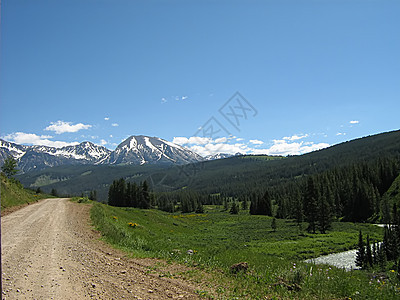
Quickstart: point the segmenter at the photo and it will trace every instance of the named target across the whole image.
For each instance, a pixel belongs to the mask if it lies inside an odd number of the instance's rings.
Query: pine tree
[[[297,194],[295,205],[295,218],[298,225],[300,225],[303,221],[304,214],[303,211],[303,203],[302,203],[300,195]]]
[[[200,199],[196,202],[196,207],[195,212],[201,214],[199,213],[204,213],[204,208],[202,203]]]
[[[223,199],[223,211],[227,211],[229,207],[229,204],[225,196]]]
[[[332,219],[331,218],[331,212],[329,204],[326,199],[325,195],[320,196],[320,204],[318,208],[318,227],[321,233],[325,234],[328,229],[330,228]]]
[[[17,166],[17,162],[12,156],[8,156],[4,161],[3,165],[2,165],[1,169],[3,172],[9,179],[13,177],[18,171]]]
[[[233,201],[231,205],[230,212],[229,210],[230,214],[238,214],[239,212],[239,206],[236,201]]]
[[[262,205],[261,206],[259,213],[263,215],[272,216],[272,210],[271,199],[269,191],[267,190],[264,194],[263,198],[261,200]]]
[[[139,208],[146,209],[150,208],[150,197],[149,188],[146,180],[140,185],[139,190],[140,188],[140,193],[138,205]]]
[[[306,188],[304,196],[304,211],[306,219],[306,220],[309,224],[308,229],[308,231],[314,233],[316,232],[316,228],[318,208],[318,194],[317,190],[315,186],[314,180],[311,176],[308,179]]]
[[[51,195],[55,197],[58,197],[58,193],[56,189],[54,187],[51,191]]]
[[[359,231],[359,235],[358,246],[356,256],[356,266],[362,269],[365,269],[366,263],[366,258],[365,247],[363,239],[361,230]]]
[[[382,243],[380,247],[378,249],[378,263],[381,271],[386,271],[387,259],[386,253],[385,251],[385,247],[383,243]]]
[[[373,258],[372,256],[371,247],[369,235],[367,235],[366,248],[366,260],[368,267],[373,267]]]

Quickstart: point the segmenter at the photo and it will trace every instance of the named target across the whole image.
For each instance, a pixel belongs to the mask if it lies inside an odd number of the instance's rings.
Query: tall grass
[[[49,195],[41,194],[37,194],[33,191],[24,188],[20,182],[13,179],[9,179],[1,173],[0,177],[1,185],[0,189],[1,191],[1,210],[6,209],[11,207],[25,204],[35,202],[41,199],[50,197]]]
[[[238,215],[231,215],[214,206],[207,206],[205,214],[171,214],[154,210],[143,210],[128,208],[118,208],[95,203],[91,212],[91,217],[96,228],[101,231],[106,241],[136,257],[155,257],[184,264],[208,271],[211,275],[210,285],[217,294],[216,298],[223,299],[240,298],[261,299],[265,296],[301,299],[343,299],[347,298],[358,299],[394,299],[399,296],[399,283],[394,273],[384,274],[374,278],[372,274],[362,271],[353,271],[349,272],[329,266],[319,266],[303,263],[305,259],[325,254],[347,250],[355,247],[359,230],[369,234],[372,240],[381,240],[382,228],[366,224],[334,223],[333,230],[325,234],[308,234],[298,227],[296,223],[289,220],[277,220],[277,229],[275,233],[271,228],[272,218],[264,216],[252,216],[243,211]],[[249,262],[249,271],[245,274],[230,274],[230,265],[243,261]],[[199,294],[209,297],[209,293],[203,291]],[[137,223],[134,228],[128,223]]]

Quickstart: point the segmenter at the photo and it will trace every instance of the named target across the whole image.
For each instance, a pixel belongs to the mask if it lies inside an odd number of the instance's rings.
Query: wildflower
[[[128,223],[129,226],[134,228],[138,226],[138,224],[137,223],[133,223],[132,222]]]
[[[117,220],[119,219],[115,216],[113,216],[114,221],[115,220]]]
[[[394,270],[390,270],[390,272],[394,273],[396,271]]]

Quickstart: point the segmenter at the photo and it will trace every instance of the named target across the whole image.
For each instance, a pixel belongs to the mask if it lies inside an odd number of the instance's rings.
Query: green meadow
[[[326,234],[310,234],[305,231],[306,223],[299,225],[293,220],[278,220],[275,232],[271,226],[272,218],[265,216],[250,216],[247,211],[241,211],[237,216],[221,211],[221,206],[205,206],[205,214],[171,214],[156,210],[143,210],[131,208],[121,208],[95,203],[92,208],[91,215],[94,226],[101,231],[104,240],[134,257],[151,257],[163,259],[167,262],[175,262],[189,266],[191,271],[180,275],[194,281],[202,282],[207,287],[197,292],[202,297],[220,299],[389,299],[400,298],[400,286],[394,270],[379,275],[357,270],[348,272],[331,266],[319,266],[303,263],[305,259],[356,248],[359,229],[370,236],[372,241],[381,241],[383,229],[373,225],[334,222],[331,230]],[[230,271],[230,265],[246,261],[249,267],[248,271],[235,274]],[[203,272],[207,272],[206,284],[204,277]]]
[[[1,189],[1,208],[2,210],[16,206],[32,203],[42,199],[51,197],[52,196],[40,193],[38,194],[31,190],[24,189],[22,185],[19,181],[11,179],[6,178],[2,173],[0,176],[1,186],[0,191]]]

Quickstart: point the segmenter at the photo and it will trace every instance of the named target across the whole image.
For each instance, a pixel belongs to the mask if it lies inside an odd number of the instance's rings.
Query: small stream
[[[359,269],[359,267],[357,267],[355,263],[357,250],[355,249],[338,253],[334,254],[331,254],[310,259],[304,261],[307,263],[322,264],[326,264],[334,266],[339,268],[343,268],[348,271],[352,270]],[[373,224],[375,225],[383,228],[384,227],[389,225],[387,224]],[[380,241],[377,245],[381,245]]]
[[[343,268],[347,270],[358,269],[358,268],[355,263],[356,255],[357,250],[348,250],[350,251],[341,252],[339,253],[326,255],[311,259],[306,260],[305,262],[307,263],[322,264],[326,264],[334,266],[339,268]]]
[[[322,264],[326,264],[334,266],[339,268],[343,268],[348,271],[352,270],[359,269],[359,267],[357,267],[355,262],[357,250],[356,249],[333,254],[331,254],[310,259],[304,261],[307,263]],[[376,243],[379,245],[382,243]]]

